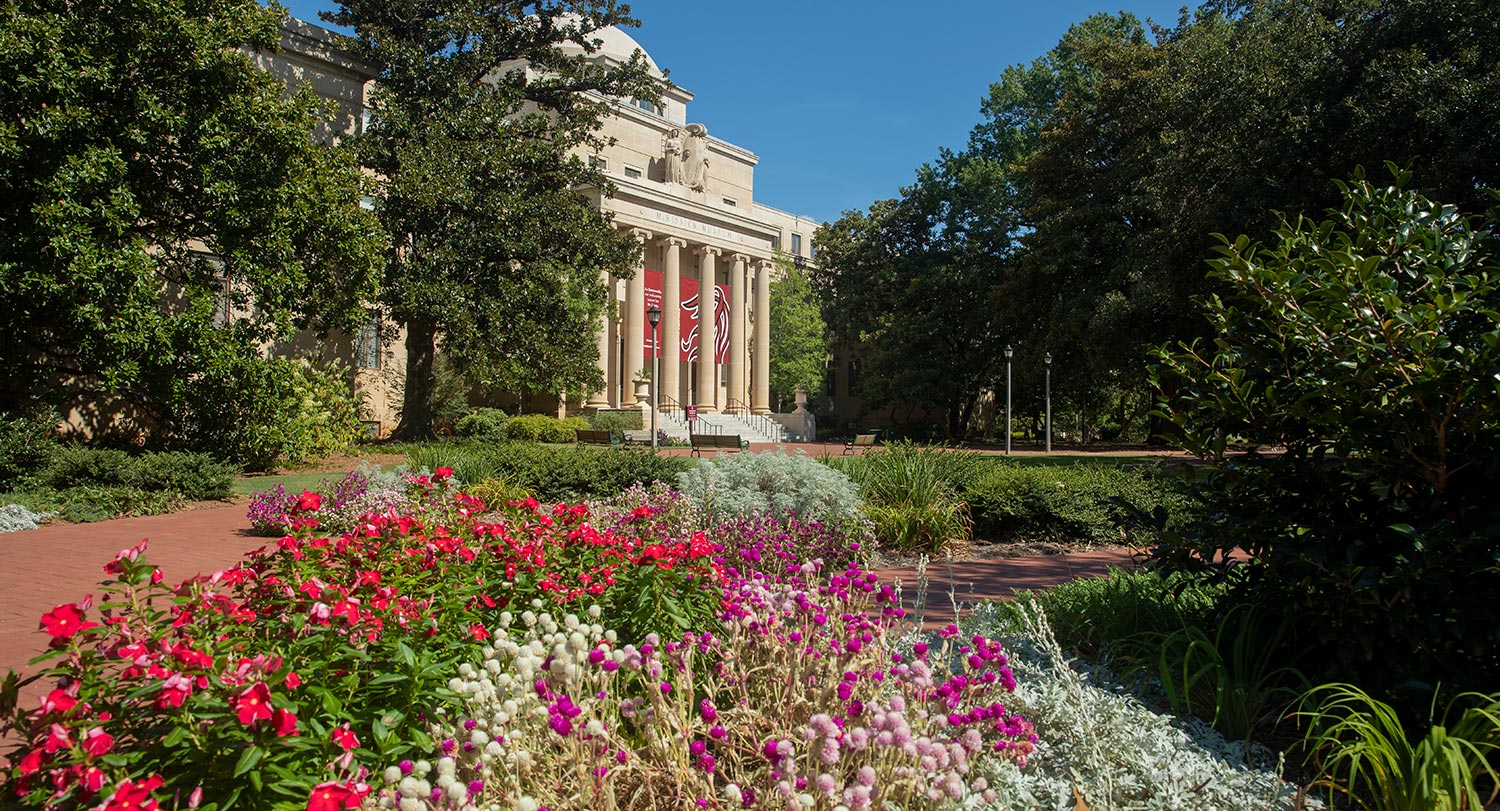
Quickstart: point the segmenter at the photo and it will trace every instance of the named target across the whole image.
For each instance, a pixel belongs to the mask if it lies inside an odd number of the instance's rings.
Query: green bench
[[[580,429],[577,432],[576,444],[584,445],[614,446],[624,444],[610,430]]]
[[[853,439],[846,441],[843,451],[843,455],[847,455],[854,454],[857,449],[863,448],[867,449],[875,447],[878,440],[878,434],[858,434]]]

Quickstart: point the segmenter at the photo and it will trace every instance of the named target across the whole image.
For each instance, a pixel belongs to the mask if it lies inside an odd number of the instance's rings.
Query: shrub
[[[596,430],[607,430],[617,437],[623,437],[628,431],[638,431],[643,429],[643,415],[641,411],[633,409],[623,410],[601,410],[589,417],[590,427]]]
[[[577,430],[589,428],[588,420],[580,417],[572,417],[560,420],[547,415],[522,415],[510,419],[506,424],[506,439],[551,443],[564,443],[575,442],[577,438]]]
[[[46,466],[57,446],[53,439],[53,432],[59,418],[52,411],[32,414],[6,415],[0,422],[0,492],[14,487],[25,477]]]
[[[461,437],[479,437],[491,439],[499,439],[505,437],[505,425],[510,418],[499,408],[480,408],[458,419],[454,427],[454,433]]]
[[[779,450],[769,452],[721,454],[679,474],[677,478],[680,491],[716,519],[767,514],[790,515],[809,520],[842,521],[857,517],[860,501],[857,487],[846,475],[814,460],[799,451],[796,455],[788,455]]]
[[[511,502],[535,498],[535,494],[531,490],[502,478],[490,478],[464,485],[465,492],[481,501],[491,510],[499,509]]]
[[[56,491],[52,497],[59,503],[59,515],[66,520],[75,523],[87,523],[122,517],[135,517],[168,513],[182,507],[183,498],[175,492],[148,491],[126,486],[106,486],[80,485]]]
[[[231,497],[236,467],[203,453],[174,452],[144,453],[133,460],[128,476],[128,485],[147,491],[176,493],[189,500],[217,500]]]
[[[677,474],[694,464],[691,459],[654,455],[645,449],[629,448],[558,447],[525,442],[504,442],[496,444],[432,443],[410,451],[407,458],[414,468],[435,469],[440,466],[453,468],[457,477],[467,483],[499,478],[530,491],[541,501],[550,502],[615,496],[635,484],[674,480]],[[522,418],[511,419],[510,425]]]
[[[131,483],[134,463],[130,454],[124,450],[91,448],[79,445],[63,445],[54,452],[48,465],[34,474],[29,481],[29,486],[61,490],[81,486],[124,486]]]
[[[1494,390],[1500,342],[1500,208],[1474,219],[1403,188],[1404,175],[1394,185],[1380,189],[1361,179],[1342,187],[1345,204],[1325,221],[1286,220],[1272,245],[1260,246],[1243,237],[1222,245],[1211,274],[1224,293],[1205,302],[1214,342],[1165,347],[1156,354],[1153,374],[1165,416],[1208,467],[1186,472],[1206,507],[1203,520],[1184,526],[1157,547],[1158,560],[1177,569],[1213,566],[1234,579],[1242,599],[1298,628],[1330,668],[1318,677],[1354,681],[1380,693],[1410,680],[1487,690],[1500,680],[1500,536],[1500,401]],[[1231,441],[1285,448],[1278,454],[1231,454]]]
[[[1141,528],[1131,520],[1137,514],[1157,513],[1162,523],[1174,528],[1186,524],[1194,514],[1190,500],[1179,494],[1171,481],[1156,474],[1096,463],[1048,466],[1034,466],[1002,460],[989,460],[979,473],[966,483],[962,491],[973,513],[976,536],[991,541],[1046,541],[1090,545],[1122,544],[1149,540],[1132,538],[1132,530]]]

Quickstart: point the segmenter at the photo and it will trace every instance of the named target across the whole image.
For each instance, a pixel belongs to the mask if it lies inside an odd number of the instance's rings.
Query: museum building
[[[802,263],[813,260],[811,237],[819,223],[762,204],[754,198],[755,153],[712,136],[707,125],[690,120],[691,91],[669,85],[660,104],[634,99],[611,99],[615,109],[600,131],[608,146],[585,155],[609,176],[615,187],[612,197],[596,189],[581,190],[641,244],[641,258],[631,279],[604,278],[619,305],[594,328],[605,387],[581,402],[556,401],[559,414],[606,408],[643,408],[645,386],[636,386],[659,357],[662,411],[670,413],[694,405],[699,413],[768,414],[772,408],[769,389],[769,294],[778,252]],[[337,34],[291,17],[285,19],[279,52],[252,54],[258,65],[294,88],[306,82],[339,109],[324,138],[360,131],[366,96],[376,71],[339,48]],[[348,341],[357,384],[368,396],[373,433],[382,434],[394,428],[393,375],[405,370],[404,344],[380,345],[378,320],[371,325]],[[593,33],[602,46],[585,58],[605,65],[625,63],[640,49],[655,76],[665,77],[632,37],[611,26]],[[654,336],[647,312],[654,307],[662,313]],[[582,47],[568,43],[562,49],[583,56]]]

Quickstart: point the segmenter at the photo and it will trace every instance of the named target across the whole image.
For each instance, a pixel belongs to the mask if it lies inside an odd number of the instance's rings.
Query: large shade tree
[[[818,300],[810,284],[808,271],[783,253],[776,256],[776,278],[770,290],[768,381],[770,393],[779,410],[786,411],[794,401],[796,388],[800,387],[806,390],[809,400],[814,400],[821,395],[829,349],[826,326],[820,310]]]
[[[0,9],[0,235],[0,412],[44,406],[92,405],[96,432],[117,426],[160,443],[193,445],[231,453],[287,396],[287,364],[265,358],[262,345],[308,328],[320,332],[357,327],[374,284],[380,241],[378,225],[358,206],[365,180],[350,154],[311,139],[325,112],[310,90],[290,95],[280,82],[253,65],[249,53],[276,47],[282,10],[247,0],[134,0],[64,3],[18,0]]]
[[[398,435],[418,437],[433,433],[434,359],[439,348],[465,377],[487,388],[510,391],[583,392],[602,386],[591,325],[601,317],[607,302],[601,270],[628,276],[640,249],[579,192],[580,187],[608,188],[604,175],[577,156],[577,147],[600,147],[598,131],[610,108],[609,97],[658,99],[662,85],[641,53],[618,65],[593,59],[602,43],[594,33],[604,26],[634,26],[628,7],[607,3],[528,2],[497,4],[461,1],[439,5],[411,0],[349,0],[325,19],[356,30],[354,45],[381,69],[371,100],[372,118],[358,146],[362,161],[381,178],[375,211],[393,239],[387,252],[381,297],[394,322],[406,328],[406,383]]]

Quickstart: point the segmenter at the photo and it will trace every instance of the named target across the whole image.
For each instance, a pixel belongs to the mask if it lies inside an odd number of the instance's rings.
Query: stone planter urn
[[[637,405],[646,408],[650,407],[650,380],[641,379],[634,381],[634,390]]]

